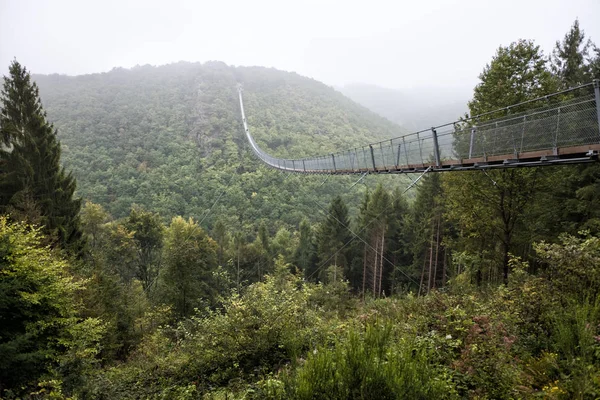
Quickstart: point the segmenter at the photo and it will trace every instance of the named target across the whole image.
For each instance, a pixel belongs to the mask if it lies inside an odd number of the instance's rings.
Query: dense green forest
[[[133,203],[156,212],[166,220],[177,215],[205,218],[204,226],[212,227],[218,219],[223,219],[229,228],[243,231],[246,235],[256,232],[261,222],[267,223],[270,230],[281,227],[296,228],[303,216],[310,216],[316,200],[328,202],[335,193],[344,192],[357,178],[336,179],[321,187],[323,178],[305,177],[301,182],[261,166],[249,151],[243,131],[237,94],[237,83],[245,88],[245,103],[251,131],[261,146],[278,155],[298,157],[361,145],[369,141],[398,136],[403,132],[400,128],[349,100],[322,83],[290,73],[264,68],[230,67],[218,61],[202,64],[180,63],[159,67],[143,66],[130,70],[116,69],[107,73],[73,77],[54,75],[33,77],[38,84],[48,117],[59,128],[58,135],[62,143],[64,164],[78,180],[78,195],[102,206],[115,218],[126,217]],[[211,211],[207,211],[225,189],[226,193]],[[348,194],[346,200],[357,197],[353,194]]]
[[[249,124],[260,145],[277,155],[305,156],[399,135],[403,130],[316,81],[273,69],[232,67],[218,62],[145,67],[77,77],[32,75],[15,60],[4,80],[0,100],[0,390],[1,398],[106,399],[428,399],[599,398],[600,390],[600,164],[428,174],[406,195],[407,182],[396,176],[374,178],[288,175],[264,168],[251,155],[243,136],[236,95],[236,83],[243,83]],[[577,21],[547,57],[533,41],[521,40],[499,48],[483,71],[467,106],[470,114],[480,114],[600,78],[600,50],[587,40]]]

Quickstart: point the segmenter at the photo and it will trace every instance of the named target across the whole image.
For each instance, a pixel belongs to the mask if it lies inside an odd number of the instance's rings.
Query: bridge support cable
[[[421,178],[431,170],[431,167],[428,167],[423,173],[406,188],[403,192],[403,194],[405,193],[418,183]]]
[[[431,129],[432,133],[434,150],[435,164],[436,162],[435,166],[439,168],[441,166],[440,155],[438,140],[436,129],[432,127]]]
[[[587,162],[596,160],[600,151],[600,81],[590,83],[486,113],[413,133],[347,150],[339,151],[319,156],[296,159],[286,159],[274,157],[260,148],[250,133],[243,104],[242,87],[238,87],[241,113],[245,135],[254,154],[268,166],[285,171],[309,174],[362,174],[366,172],[379,173],[414,173],[469,170],[487,168],[506,168]],[[522,111],[524,105],[535,107]],[[378,147],[376,155],[374,146]]]
[[[308,278],[310,278],[322,269],[326,264],[328,262],[353,241],[358,239],[372,250],[373,250],[378,254],[387,262],[394,267],[394,263],[390,260],[377,249],[375,248],[362,237],[359,235],[372,223],[387,211],[387,209],[381,212],[364,227],[356,233],[346,225],[341,222],[336,216],[331,213],[321,204],[316,201],[311,199],[312,201],[324,215],[328,215],[334,218],[337,223],[346,229],[353,237],[345,243],[335,252],[328,258],[318,266]],[[418,282],[400,269],[398,270],[408,279],[417,285]],[[392,201],[394,200],[392,195]]]
[[[349,187],[352,188],[361,182],[368,174],[366,171],[352,186]]]

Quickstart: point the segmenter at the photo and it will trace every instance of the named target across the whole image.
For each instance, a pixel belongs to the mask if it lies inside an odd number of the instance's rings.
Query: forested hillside
[[[63,162],[79,181],[77,195],[102,205],[115,219],[127,215],[133,203],[159,213],[166,219],[178,215],[202,218],[225,189],[225,194],[206,220],[209,227],[220,217],[237,229],[255,230],[261,221],[268,221],[270,227],[281,224],[295,227],[313,206],[310,199],[328,202],[332,193],[344,191],[344,187],[352,184],[352,179],[338,179],[321,188],[319,179],[304,179],[301,185],[285,183],[286,176],[264,168],[249,153],[241,122],[236,84],[241,83],[245,90],[245,104],[251,130],[261,146],[275,154],[292,157],[320,154],[402,134],[400,128],[351,101],[324,84],[295,74],[264,68],[231,67],[219,62],[196,64],[184,62],[160,67],[144,66],[130,70],[115,69],[108,73],[71,77],[57,75],[35,76],[49,120],[55,123],[63,148]]]

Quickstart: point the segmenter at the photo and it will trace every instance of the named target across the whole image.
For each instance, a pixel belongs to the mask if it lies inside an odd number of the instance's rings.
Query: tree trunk
[[[375,249],[374,255],[373,272],[373,286],[372,290],[374,298],[376,295],[377,273],[378,249],[379,243],[378,241],[380,237],[376,236],[376,242],[374,247]]]
[[[433,285],[434,289],[436,287],[437,273],[438,268],[439,252],[440,232],[440,228],[441,218],[438,214],[437,228],[436,241],[435,259],[435,263],[433,281]]]
[[[367,247],[365,244],[364,248],[363,257],[363,276],[362,289],[362,293],[363,301],[364,301],[366,285],[366,277],[367,257]]]
[[[381,248],[380,255],[379,276],[379,281],[378,296],[381,296],[382,289],[382,285],[383,265],[383,255],[384,249],[385,235],[385,231],[386,230],[382,229],[381,238]]]

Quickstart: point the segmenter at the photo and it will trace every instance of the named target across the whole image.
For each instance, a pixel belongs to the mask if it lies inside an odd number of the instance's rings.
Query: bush
[[[368,325],[362,334],[355,330],[350,331],[347,337],[338,341],[333,348],[322,346],[309,355],[305,364],[284,378],[285,389],[278,387],[278,391],[261,393],[267,397],[276,398],[281,397],[283,389],[286,398],[301,399],[430,399],[456,398],[456,394],[450,382],[448,371],[444,367],[433,365],[428,359],[428,352],[407,339],[393,337],[391,325],[381,326]]]

